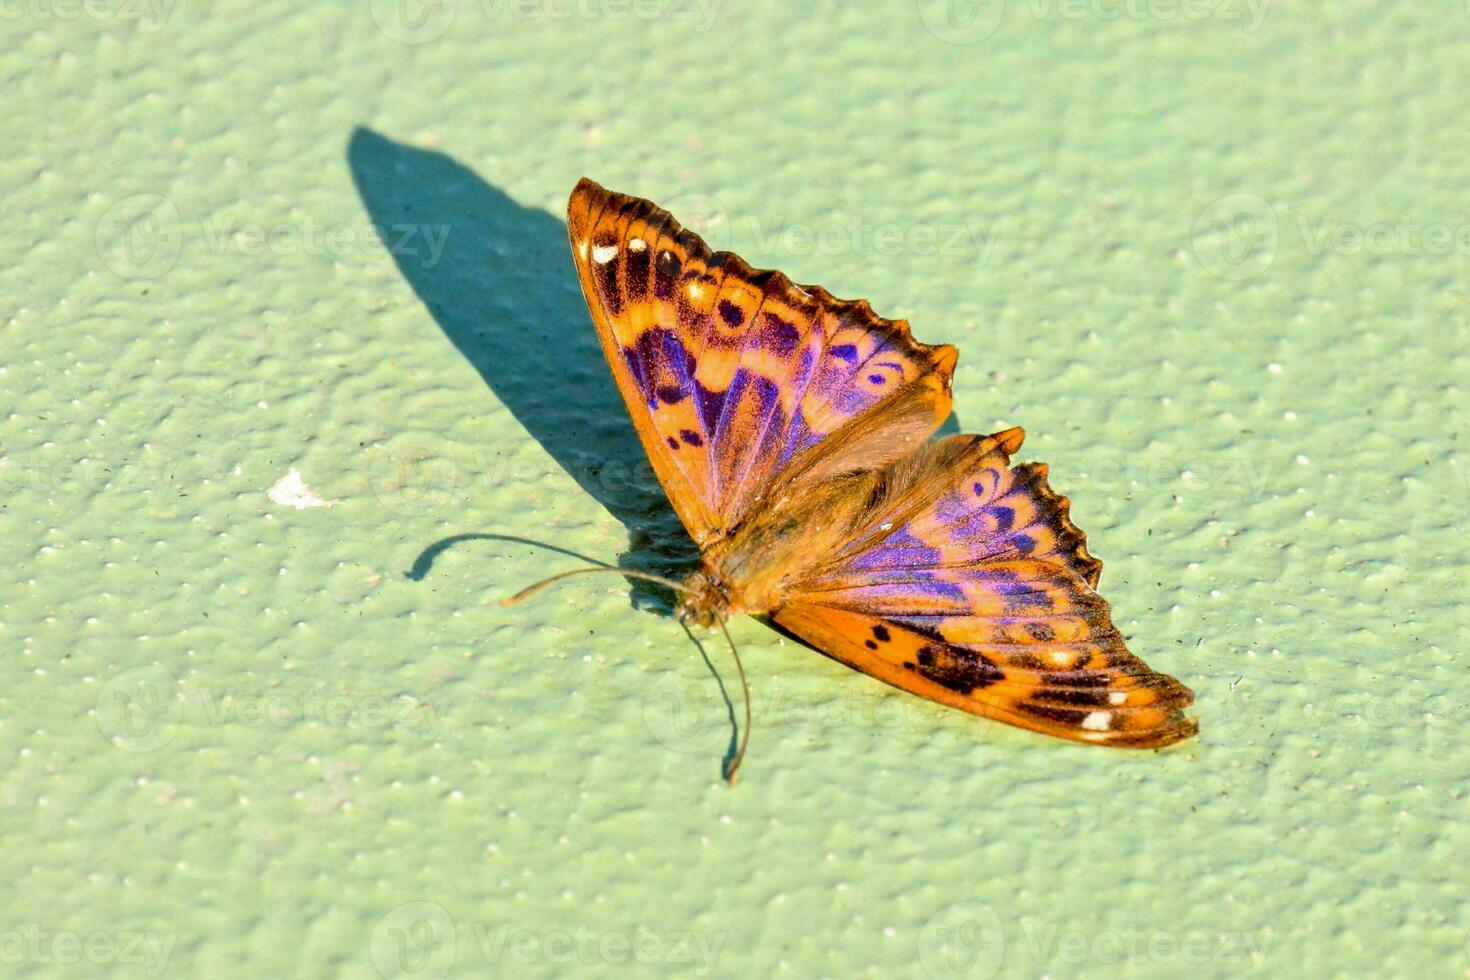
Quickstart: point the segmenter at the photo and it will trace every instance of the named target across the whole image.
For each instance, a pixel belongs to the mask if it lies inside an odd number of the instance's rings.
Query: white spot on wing
[[[1071,655],[1068,651],[1062,650],[1054,650],[1049,655],[1052,662],[1057,665],[1068,665],[1071,661]]]
[[[702,298],[703,292],[702,286],[696,282],[691,282],[688,287],[688,292],[691,298],[698,300]]]
[[[1095,711],[1088,714],[1082,721],[1081,726],[1084,730],[1102,732],[1108,730],[1111,716],[1110,712],[1102,711]]]
[[[1127,696],[1126,692],[1120,691],[1114,691],[1109,693],[1109,703],[1116,705],[1122,704],[1127,700]]]
[[[606,245],[592,248],[592,260],[598,264],[607,264],[616,256],[618,249],[616,245]]]
[[[330,507],[341,501],[323,499],[305,483],[297,469],[293,468],[267,490],[269,499],[275,503],[298,509]]]
[[[588,241],[584,239],[579,243],[578,250],[580,258],[585,261],[588,256]]]
[[[633,252],[643,252],[647,247],[645,241],[637,237],[635,237],[629,240],[629,250]]]

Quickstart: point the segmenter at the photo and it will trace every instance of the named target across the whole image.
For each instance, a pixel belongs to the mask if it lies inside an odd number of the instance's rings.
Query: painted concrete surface
[[[1470,682],[1466,656],[1467,352],[1466,59],[1470,14],[1462,4],[1057,3],[620,3],[92,4],[40,0],[2,12],[0,72],[6,83],[0,393],[0,752],[5,756],[0,957],[20,975],[593,976],[620,967],[648,975],[1189,976],[1465,975]],[[581,175],[662,202],[722,246],[910,321],[921,340],[957,344],[956,415],[964,432],[1022,425],[1107,566],[1101,585],[1135,651],[1196,689],[1202,736],[1167,753],[1119,754],[1051,742],[904,697],[745,620],[733,625],[751,674],[755,729],[740,786],[720,783],[735,678],[719,644],[686,638],[656,591],[593,578],[508,610],[497,599],[577,560],[519,540],[662,572],[690,555],[646,468],[591,331],[565,243],[564,197]]]

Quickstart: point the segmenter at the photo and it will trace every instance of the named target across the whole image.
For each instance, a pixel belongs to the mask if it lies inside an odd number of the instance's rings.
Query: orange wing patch
[[[1071,740],[1143,748],[1163,747],[1196,734],[1198,724],[1181,713],[1194,700],[1191,692],[1174,678],[1156,672],[1128,651],[1109,618],[1106,604],[1080,581],[1031,569],[1032,579],[1017,579],[1047,598],[1046,612],[1025,613],[1012,607],[993,615],[885,614],[878,609],[838,608],[798,599],[776,611],[773,618],[785,628],[841,662],[903,690],[970,713]]]
[[[939,392],[928,399],[933,422],[895,451],[905,451],[938,427],[949,410],[949,381],[956,358],[954,347],[921,345],[910,336],[907,323],[879,318],[867,303],[838,300],[819,287],[796,285],[779,272],[755,270],[734,254],[711,251],[702,240],[650,202],[611,192],[584,178],[569,203],[568,227],[579,277],[605,353],[653,467],[690,534],[702,546],[739,521],[783,472],[809,461],[816,447],[834,431],[919,387]]]

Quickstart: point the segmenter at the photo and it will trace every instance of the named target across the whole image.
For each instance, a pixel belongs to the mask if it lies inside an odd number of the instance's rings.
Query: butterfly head
[[[689,625],[711,627],[727,619],[729,614],[729,598],[716,577],[702,569],[689,574],[681,584],[687,591],[680,592],[675,608],[675,615],[679,622]]]

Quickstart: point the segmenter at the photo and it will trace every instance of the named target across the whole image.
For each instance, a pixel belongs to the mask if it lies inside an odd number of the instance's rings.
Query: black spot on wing
[[[744,313],[737,304],[727,299],[721,299],[718,304],[718,308],[721,318],[728,327],[732,328],[740,326],[744,320]]]
[[[1032,638],[1040,642],[1049,642],[1055,639],[1055,630],[1048,624],[1040,622],[1028,622],[1025,626],[1026,633]]]
[[[623,298],[618,276],[619,258],[615,256],[606,262],[599,263],[594,260],[591,269],[599,294],[608,313],[612,315],[618,314],[623,308]]]
[[[672,252],[667,250],[661,250],[654,263],[654,295],[661,300],[667,300],[672,296],[682,270],[682,260]]]
[[[977,689],[988,687],[1004,678],[1005,672],[989,658],[976,651],[950,646],[940,647],[926,646],[919,650],[917,663],[908,662],[905,666],[932,681],[946,688],[962,694],[968,694]]]
[[[626,294],[630,300],[639,300],[645,295],[648,289],[650,254],[646,245],[643,249],[635,250],[630,246],[627,251],[623,277]]]

